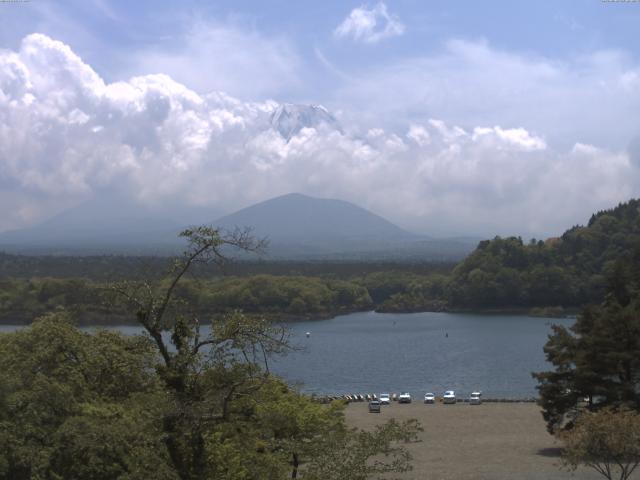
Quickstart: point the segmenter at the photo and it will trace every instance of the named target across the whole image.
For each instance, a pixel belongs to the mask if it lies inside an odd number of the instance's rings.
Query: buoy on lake
[[[310,336],[310,332],[306,332],[306,337],[309,338]]]

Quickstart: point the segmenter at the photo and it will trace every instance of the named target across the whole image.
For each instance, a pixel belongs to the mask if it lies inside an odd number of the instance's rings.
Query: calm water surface
[[[417,397],[428,391],[440,394],[447,389],[453,389],[460,395],[467,396],[472,390],[481,390],[486,397],[522,398],[536,396],[535,382],[529,373],[549,368],[542,349],[549,333],[551,323],[570,325],[574,321],[570,319],[548,319],[523,316],[438,313],[386,314],[367,312],[337,317],[327,320],[305,321],[286,324],[292,333],[292,343],[302,349],[271,361],[272,370],[308,393],[328,394],[393,392],[408,391]],[[125,333],[132,334],[140,332],[138,327],[115,327]],[[0,326],[0,331],[16,330],[11,326]]]
[[[409,391],[415,395],[423,395],[427,391],[441,394],[444,390],[451,389],[464,396],[476,389],[483,391],[486,397],[536,397],[535,382],[529,373],[549,368],[542,349],[550,332],[551,322],[570,326],[574,320],[534,318],[525,316],[456,314],[446,313],[385,314],[369,312],[353,314],[322,321],[301,322],[290,325],[294,344],[303,348],[303,352],[297,352],[274,362],[273,370],[292,382],[300,382],[302,390],[313,393],[353,393]]]

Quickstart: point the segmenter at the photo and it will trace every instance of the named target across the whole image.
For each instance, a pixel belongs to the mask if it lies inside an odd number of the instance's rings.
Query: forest
[[[477,248],[459,264],[436,263],[270,262],[232,262],[224,265],[222,272],[209,266],[194,266],[192,275],[182,283],[176,293],[201,314],[222,314],[237,310],[285,319],[328,317],[363,310],[386,312],[449,311],[513,311],[560,315],[603,300],[608,279],[612,275],[617,259],[640,243],[640,200],[631,200],[612,209],[594,213],[586,226],[573,226],[560,237],[526,241],[518,237],[497,238],[480,242]],[[0,321],[6,323],[28,323],[37,316],[62,308],[74,314],[80,323],[126,322],[123,306],[110,294],[109,284],[114,281],[141,278],[161,278],[167,259],[156,257],[30,257],[0,254]]]

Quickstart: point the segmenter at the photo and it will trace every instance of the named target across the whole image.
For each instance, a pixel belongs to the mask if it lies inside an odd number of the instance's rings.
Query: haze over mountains
[[[25,253],[99,254],[104,253],[153,253],[173,251],[178,245],[176,235],[185,225],[208,223],[220,213],[208,208],[193,207],[187,208],[169,205],[155,206],[143,205],[128,197],[107,197],[94,199],[67,210],[36,225],[22,229],[0,233],[0,249]]]
[[[109,254],[164,255],[177,253],[182,245],[176,234],[189,225],[212,224],[227,229],[238,227],[251,227],[257,237],[269,238],[267,257],[282,259],[329,259],[362,260],[399,259],[458,260],[471,251],[480,239],[470,238],[436,239],[406,231],[382,217],[347,201],[316,198],[296,193],[288,194],[258,203],[224,216],[223,210],[207,207],[196,207],[165,201],[158,205],[143,205],[134,196],[108,193],[61,213],[34,226],[0,233],[0,251],[32,254]],[[278,136],[287,143],[306,129],[320,129],[342,133],[342,126],[324,106],[281,103],[268,112],[257,111],[254,127],[256,131]]]
[[[66,211],[36,226],[0,234],[0,249],[10,252],[32,253],[87,254],[118,253],[123,254],[170,254],[179,250],[180,242],[176,235],[181,229],[194,224],[213,224],[224,229],[251,227],[256,236],[269,238],[268,258],[293,259],[403,259],[448,260],[461,258],[475,247],[478,239],[435,239],[414,234],[365,209],[346,201],[331,199],[321,199],[295,193],[267,200],[222,217],[211,209],[195,208],[187,210],[182,208],[164,209],[140,206],[127,199],[121,199],[115,204],[111,202],[92,201]]]

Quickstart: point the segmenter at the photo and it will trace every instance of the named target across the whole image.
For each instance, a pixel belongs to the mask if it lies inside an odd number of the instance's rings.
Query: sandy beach
[[[588,469],[579,469],[575,474],[559,468],[558,443],[546,431],[539,407],[532,403],[484,403],[480,406],[461,403],[450,405],[435,404],[429,405],[414,401],[410,404],[398,404],[394,402],[388,406],[383,406],[380,414],[368,413],[367,402],[349,404],[346,410],[347,423],[352,426],[368,429],[391,418],[402,420],[417,418],[425,430],[420,435],[421,442],[407,446],[414,457],[414,470],[400,477],[406,479],[463,480],[467,479],[492,480],[512,479],[531,480],[600,479],[600,475]]]

